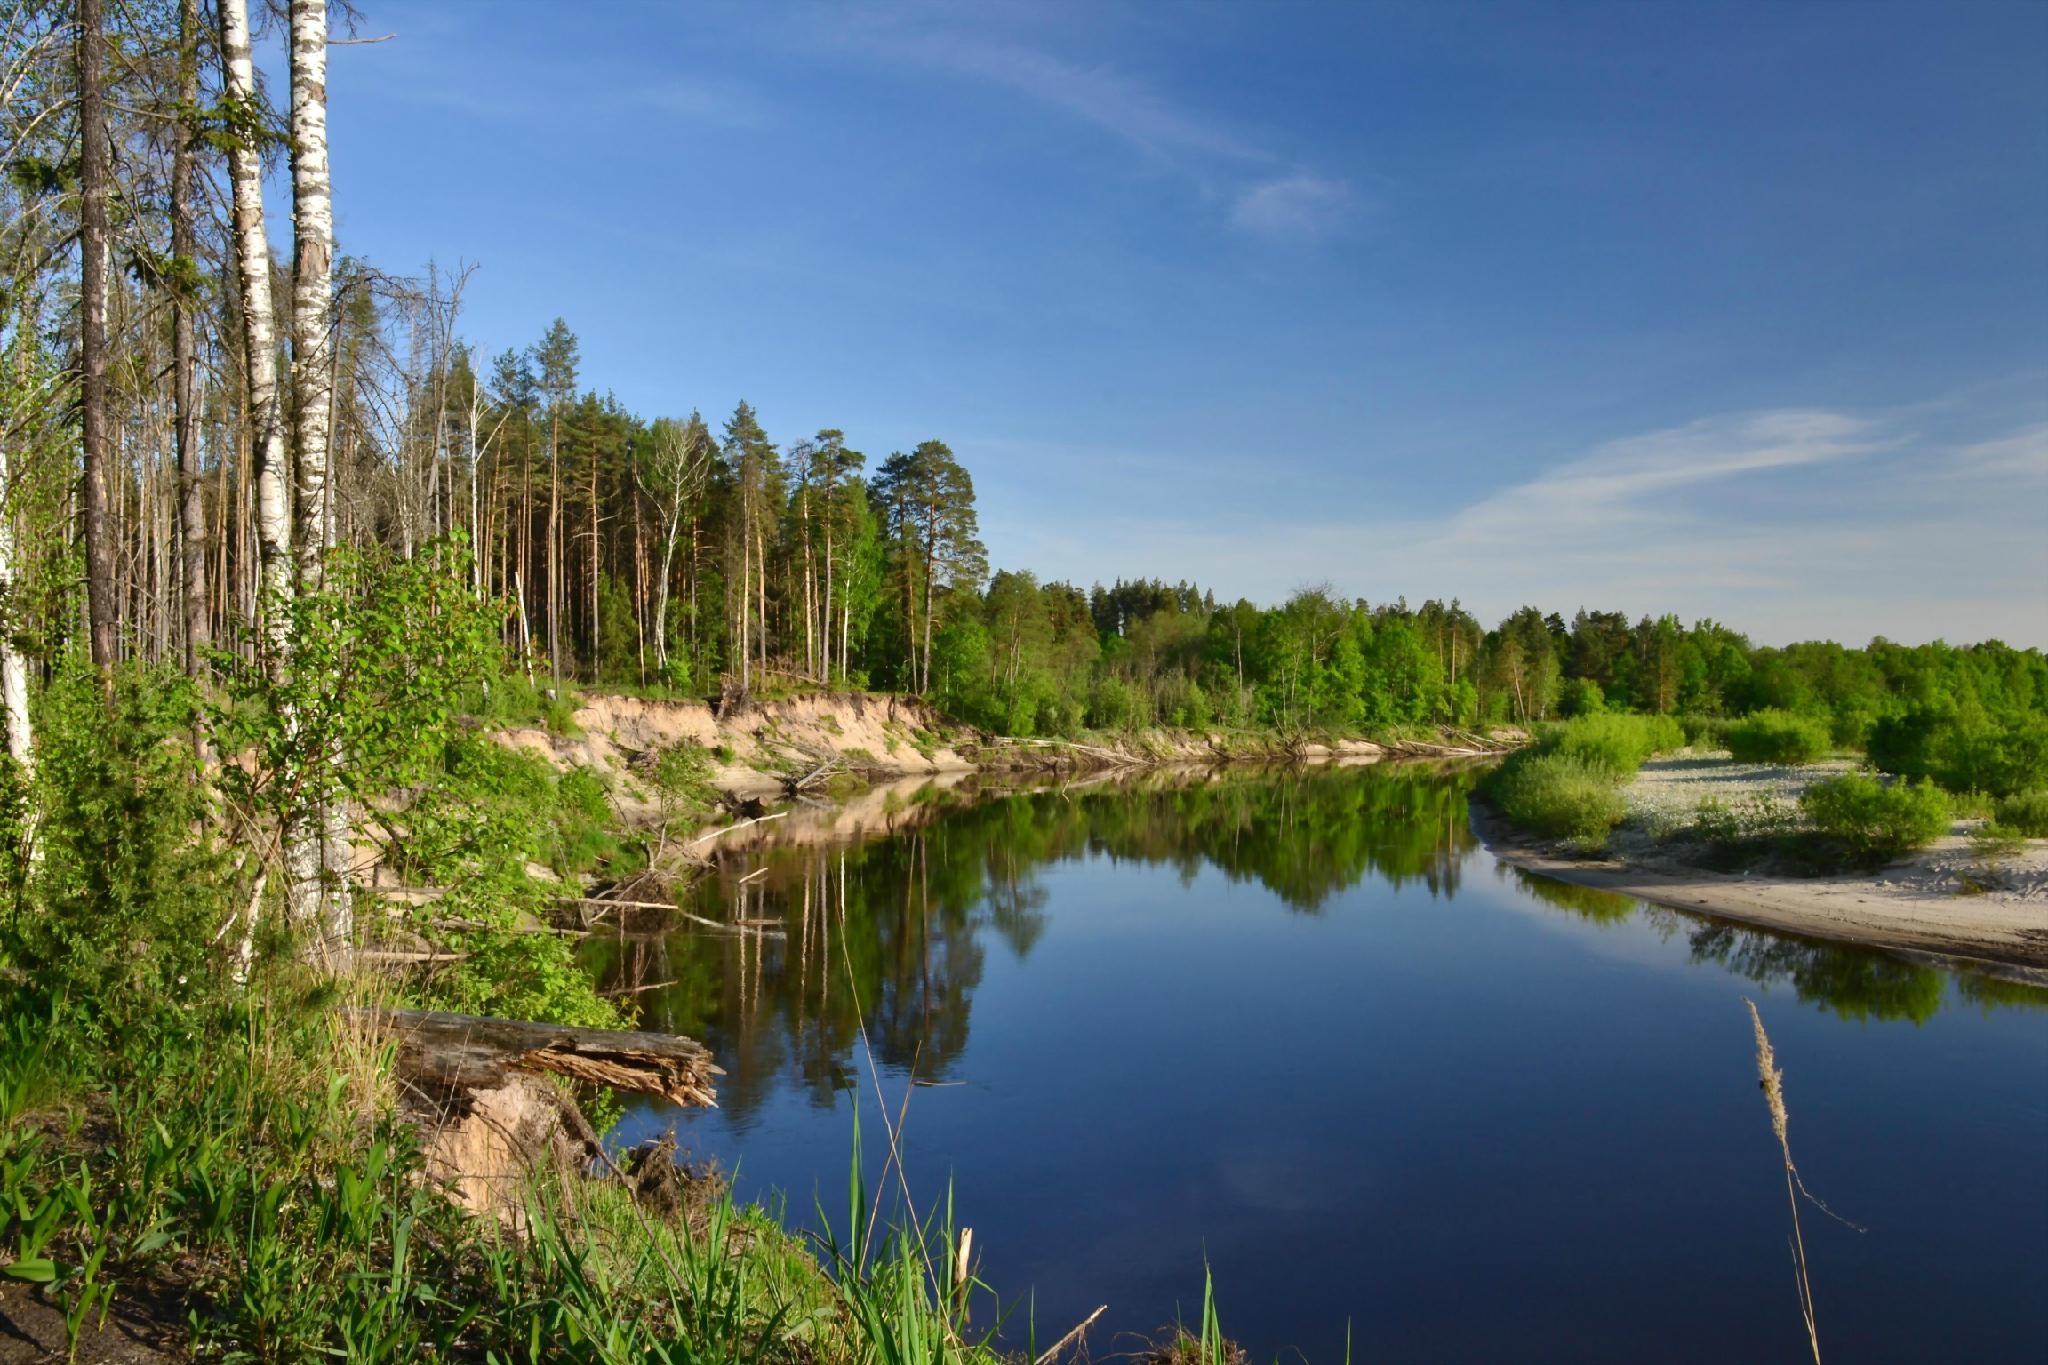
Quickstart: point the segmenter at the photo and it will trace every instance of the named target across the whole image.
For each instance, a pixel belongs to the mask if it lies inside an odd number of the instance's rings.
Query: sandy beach
[[[1996,967],[2000,976],[2048,985],[2048,840],[2029,840],[2021,849],[1989,861],[1978,856],[1964,826],[1912,856],[1868,874],[1801,877],[1717,873],[1681,863],[1659,850],[1660,813],[1691,809],[1709,792],[1732,802],[1763,793],[1794,797],[1799,787],[1846,765],[1819,765],[1805,769],[1762,768],[1693,756],[1651,761],[1628,790],[1631,821],[1616,832],[1606,853],[1587,858],[1517,833],[1479,802],[1473,806],[1474,827],[1494,855],[1517,867],[1574,883],[1763,928]]]

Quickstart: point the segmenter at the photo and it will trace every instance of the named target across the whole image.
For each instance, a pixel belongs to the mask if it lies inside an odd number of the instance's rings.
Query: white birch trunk
[[[291,167],[295,230],[292,334],[294,450],[298,477],[297,544],[300,584],[310,594],[324,590],[327,555],[336,541],[330,453],[335,393],[332,329],[332,205],[327,136],[326,65],[328,30],[325,0],[293,0],[289,8]],[[316,960],[332,965],[346,958],[354,934],[348,882],[351,854],[348,809],[340,791],[342,756],[338,739],[312,760],[327,767],[319,786],[326,791],[315,821],[288,850],[292,880],[290,900],[295,912],[308,913]],[[316,706],[334,708],[336,678],[318,679]]]
[[[0,711],[4,711],[5,736],[8,752],[26,779],[33,775],[35,763],[34,742],[28,714],[28,687],[26,662],[13,644],[12,619],[0,620]],[[15,564],[15,548],[12,518],[4,510],[5,499],[0,497],[0,601],[11,619]],[[5,445],[0,443],[0,491],[9,488],[9,464]]]
[[[256,490],[256,527],[260,561],[257,613],[271,674],[280,677],[287,661],[289,608],[293,590],[288,489],[285,476],[285,439],[279,411],[270,251],[261,192],[261,156],[244,132],[229,153],[236,263],[241,291]],[[225,93],[229,104],[253,118],[256,96],[246,0],[220,0]]]
[[[253,466],[255,535],[259,560],[254,603],[262,665],[273,680],[282,681],[290,665],[290,609],[295,587],[290,549],[291,518],[284,424],[279,402],[271,255],[262,196],[261,154],[254,137],[258,106],[246,0],[219,0],[224,93],[237,133],[229,152],[235,262],[242,298],[243,336],[249,393],[249,452]],[[288,855],[306,845],[304,814],[294,807],[286,809],[280,834]],[[288,910],[302,924],[313,911],[295,901]],[[297,717],[284,716],[288,731],[296,733]],[[303,881],[295,875],[288,880],[295,893]],[[279,780],[294,784],[297,774],[287,772]]]

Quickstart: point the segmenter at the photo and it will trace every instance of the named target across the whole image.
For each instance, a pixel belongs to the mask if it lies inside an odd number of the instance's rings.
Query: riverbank
[[[1507,728],[1485,736],[1457,729],[1384,736],[1299,736],[1270,731],[1187,731],[1162,728],[1063,739],[999,737],[956,724],[916,698],[851,692],[816,692],[722,708],[698,701],[657,699],[593,692],[578,697],[560,726],[514,725],[497,731],[499,741],[563,771],[585,768],[603,780],[619,813],[628,823],[645,824],[664,817],[661,801],[641,774],[662,753],[684,747],[702,756],[706,781],[728,808],[745,809],[791,797],[804,778],[846,775],[837,794],[911,778],[988,773],[1075,773],[1238,762],[1370,763],[1397,757],[1480,757],[1498,753],[1527,740],[1523,732]]]
[[[1657,838],[1655,810],[1678,794],[1696,802],[1703,761],[1680,758],[1651,761],[1629,789],[1633,822],[1617,832],[1602,855],[1578,856],[1563,844],[1535,839],[1513,828],[1479,798],[1472,802],[1472,827],[1495,857],[1514,866],[1572,883],[1757,927],[1958,962],[2031,984],[2048,985],[2048,841],[2035,840],[1987,865],[1961,827],[1923,850],[1874,872],[1811,877],[1714,872],[1677,860]],[[1789,782],[1781,770],[1757,769],[1732,775],[1733,764],[1715,763],[1720,791],[1731,802]]]

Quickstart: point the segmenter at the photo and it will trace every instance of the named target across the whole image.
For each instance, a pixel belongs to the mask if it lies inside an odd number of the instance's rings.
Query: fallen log
[[[724,1074],[701,1043],[679,1036],[642,1032],[581,1028],[426,1011],[379,1009],[362,1011],[397,1040],[396,1069],[400,1078],[426,1089],[473,1092],[506,1084],[509,1072],[548,1073],[667,1100],[678,1105],[716,1107],[714,1077]]]

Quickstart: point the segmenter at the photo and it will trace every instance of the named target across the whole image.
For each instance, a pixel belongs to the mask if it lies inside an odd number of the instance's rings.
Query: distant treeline
[[[502,608],[501,640],[514,667],[535,677],[707,695],[833,685],[919,692],[968,722],[1022,736],[1157,725],[1342,731],[1429,724],[1527,723],[1602,707],[1709,716],[1778,708],[1826,717],[1837,743],[1862,745],[1881,722],[1914,713],[1921,731],[2017,724],[2048,706],[2048,668],[2039,652],[1984,646],[1758,648],[1719,623],[1530,608],[1484,624],[1453,601],[1367,604],[1311,589],[1264,608],[1185,584],[1142,581],[1084,588],[1010,568],[990,576],[969,468],[941,439],[870,459],[837,428],[774,440],[745,401],[725,419],[639,416],[586,380],[577,336],[559,319],[534,343],[489,358],[460,338],[465,272],[402,279],[349,254],[332,238],[322,126],[287,127],[235,55],[251,41],[233,4],[214,26],[200,9],[103,14],[81,30],[44,11],[0,44],[12,93],[0,124],[0,365],[0,697],[14,754],[27,761],[29,696],[88,635],[98,667],[133,658],[217,677],[216,644],[289,675],[292,596],[320,591],[335,550],[371,550],[409,561],[452,535],[468,539],[464,590]],[[264,218],[260,154],[274,144],[292,153],[294,214]],[[51,59],[76,41],[79,56],[121,51],[106,67]]]

